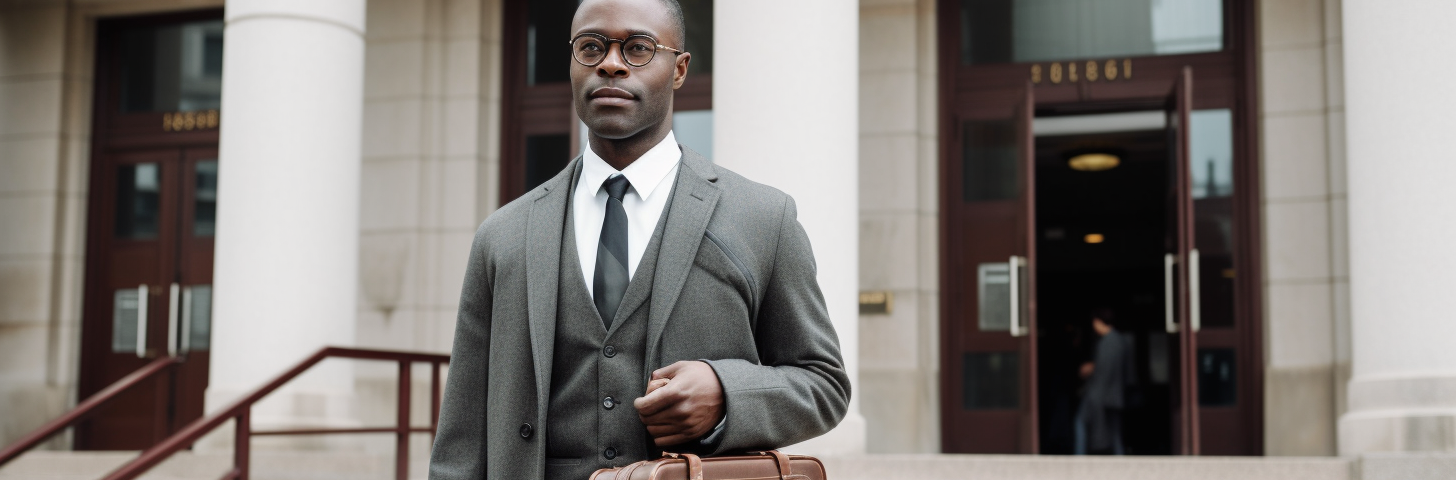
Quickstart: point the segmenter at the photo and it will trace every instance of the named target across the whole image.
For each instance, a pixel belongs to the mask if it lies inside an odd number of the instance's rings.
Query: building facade
[[[1345,0],[882,0],[793,2],[684,0],[693,61],[674,116],[677,138],[722,165],[794,195],[815,248],[821,282],[855,382],[855,400],[844,426],[801,447],[819,453],[1071,453],[1079,366],[1092,347],[1088,311],[1109,307],[1133,346],[1124,442],[1136,454],[1326,456],[1392,452],[1456,453],[1456,350],[1444,348],[1456,257],[1441,243],[1453,208],[1442,187],[1456,172],[1440,148],[1456,96],[1438,87],[1456,51],[1440,20],[1456,17],[1450,2]],[[148,439],[115,434],[140,428],[157,438],[262,383],[325,344],[448,353],[469,241],[485,216],[557,172],[583,145],[566,86],[566,39],[576,0],[339,0],[313,3],[253,0],[0,0],[0,413],[0,442],[9,442],[158,355],[187,354],[179,373],[49,444],[56,449],[129,449]],[[253,421],[274,426],[370,425],[392,419],[393,365],[328,363],[259,406]],[[365,441],[341,441],[346,448],[385,448]]]

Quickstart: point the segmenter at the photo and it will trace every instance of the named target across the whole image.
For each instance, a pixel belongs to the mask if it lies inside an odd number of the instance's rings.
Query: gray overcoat
[[[847,410],[851,391],[837,339],[816,280],[816,269],[808,238],[797,220],[795,204],[788,195],[715,165],[685,147],[669,206],[650,297],[637,305],[621,304],[620,309],[649,308],[644,374],[680,360],[708,360],[722,383],[727,419],[712,452],[783,447],[822,434],[837,425]],[[470,253],[461,296],[451,361],[430,468],[430,479],[532,479],[544,476],[548,396],[550,392],[564,223],[579,157],[555,177],[491,214],[478,229]]]

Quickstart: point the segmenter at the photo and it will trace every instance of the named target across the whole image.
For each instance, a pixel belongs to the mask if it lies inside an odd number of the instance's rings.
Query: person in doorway
[[[1132,347],[1130,339],[1116,329],[1114,316],[1110,308],[1093,309],[1091,316],[1091,327],[1098,337],[1092,360],[1081,365],[1079,375],[1086,380],[1083,397],[1075,421],[1075,453],[1082,456],[1091,453],[1109,453],[1121,456],[1124,452],[1122,437],[1122,417],[1125,389],[1133,377]]]
[[[429,473],[430,479],[585,479],[595,470],[653,458],[664,449],[706,454],[781,447],[821,435],[837,425],[847,411],[851,387],[821,291],[809,242],[790,196],[728,171],[676,142],[672,130],[673,92],[685,82],[690,62],[681,7],[675,0],[587,0],[578,7],[572,23],[570,76],[574,110],[589,129],[589,148],[555,177],[491,214],[478,229],[470,252],[462,291],[452,356]]]

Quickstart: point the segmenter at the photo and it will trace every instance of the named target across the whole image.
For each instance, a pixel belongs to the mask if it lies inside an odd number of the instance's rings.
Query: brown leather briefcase
[[[701,458],[692,454],[664,453],[664,458],[642,461],[616,468],[596,470],[589,480],[768,480],[772,479],[787,480],[826,480],[826,475],[823,465],[817,458],[801,455],[787,455],[777,451],[751,452],[745,456],[729,456]]]

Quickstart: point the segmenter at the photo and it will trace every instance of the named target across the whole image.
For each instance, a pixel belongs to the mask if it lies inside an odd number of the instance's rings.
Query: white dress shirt
[[[633,277],[670,196],[682,154],[673,134],[670,130],[663,140],[623,170],[619,171],[607,163],[589,147],[584,152],[582,169],[572,200],[575,236],[581,268],[588,292],[593,292],[593,279],[597,252],[608,195],[602,185],[609,177],[619,174],[627,176],[630,186],[622,201],[628,224],[628,260],[627,265],[629,280]]]

